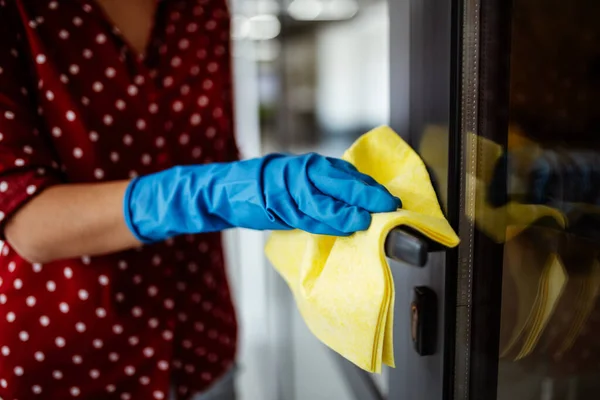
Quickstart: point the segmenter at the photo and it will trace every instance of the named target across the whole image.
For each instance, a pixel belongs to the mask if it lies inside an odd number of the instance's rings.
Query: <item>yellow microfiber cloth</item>
[[[446,247],[455,247],[460,240],[445,218],[440,208],[426,168],[417,154],[397,134],[387,127],[381,127],[362,136],[345,152],[343,159],[353,164],[360,171],[371,176],[402,200],[403,208],[395,212],[374,215],[370,229],[347,237],[336,237],[315,235],[300,231],[274,232],[266,244],[266,256],[289,285],[304,320],[314,335],[331,348],[358,366],[369,372],[381,372],[382,363],[394,367],[393,334],[393,314],[395,293],[392,276],[383,250],[385,238],[391,229],[400,225],[407,225]]]

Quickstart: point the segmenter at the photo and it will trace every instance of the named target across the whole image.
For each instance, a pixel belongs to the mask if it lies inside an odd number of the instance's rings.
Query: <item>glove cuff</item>
[[[130,181],[125,193],[123,203],[123,213],[126,225],[129,229],[136,239],[144,244],[151,244],[156,242],[156,241],[141,235],[134,222],[132,204],[132,200],[133,192],[135,189],[141,178],[142,177],[137,177]]]

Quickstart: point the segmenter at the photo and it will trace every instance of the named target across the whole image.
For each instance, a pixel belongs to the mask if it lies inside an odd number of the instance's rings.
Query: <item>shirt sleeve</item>
[[[36,61],[25,44],[22,26],[17,26],[18,14],[10,12],[7,2],[0,10],[0,84],[0,240],[4,240],[4,229],[6,221],[21,207],[47,187],[60,182],[60,173],[51,145],[42,131],[36,98],[37,80],[32,74],[31,63]]]

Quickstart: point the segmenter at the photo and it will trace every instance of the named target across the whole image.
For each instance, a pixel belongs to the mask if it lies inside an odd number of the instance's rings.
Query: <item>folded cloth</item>
[[[395,212],[374,214],[369,230],[358,232],[349,237],[314,235],[299,230],[273,233],[265,246],[268,258],[290,287],[302,317],[315,336],[332,349],[361,368],[370,372],[380,372],[382,363],[394,367],[393,334],[393,317],[395,291],[392,277],[384,252],[384,241],[389,231],[396,226],[406,225],[447,247],[457,246],[459,239],[442,213],[425,166],[419,157],[397,134],[387,127],[381,127],[362,136],[344,154],[343,159],[351,163],[361,172],[371,176],[402,200],[403,208]]]

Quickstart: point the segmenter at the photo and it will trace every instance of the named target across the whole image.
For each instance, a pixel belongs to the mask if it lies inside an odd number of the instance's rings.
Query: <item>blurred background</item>
[[[337,157],[361,134],[389,121],[389,24],[387,0],[230,0],[233,24],[237,127],[239,147],[244,157],[253,157],[273,151],[299,153],[315,151]],[[227,232],[229,268],[242,327],[238,387],[242,400],[354,400],[357,393],[337,356],[313,337],[300,317],[287,286],[268,263],[263,254],[265,234],[246,231]],[[385,394],[384,375],[374,377],[374,381]]]

